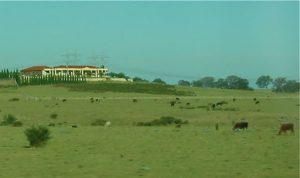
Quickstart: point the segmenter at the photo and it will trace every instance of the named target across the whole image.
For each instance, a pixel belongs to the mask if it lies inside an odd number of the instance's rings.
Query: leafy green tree
[[[230,75],[232,76],[228,76],[225,80],[227,84],[229,89],[250,89],[248,85],[249,85],[249,81],[246,79],[244,79],[234,75]]]
[[[294,80],[288,80],[284,77],[280,77],[276,78],[273,82],[273,91],[278,92],[299,92],[300,84],[300,83]]]
[[[202,83],[202,87],[209,88],[213,88],[215,84],[215,82],[214,84],[215,80],[214,77],[213,77],[207,76],[209,77],[204,77],[200,79],[201,83]]]
[[[272,83],[273,79],[268,75],[265,75],[261,76],[257,79],[256,83],[259,88],[268,88],[268,86]]]
[[[130,77],[125,75],[125,74],[121,72],[122,73],[117,73],[111,72],[107,75],[113,78],[122,78],[129,79]]]
[[[284,77],[277,77],[273,82],[273,91],[279,92],[283,92],[284,90],[284,86],[287,82],[286,78]]]
[[[202,87],[202,83],[201,80],[195,80],[197,81],[192,81],[192,86],[195,87]]]
[[[153,80],[152,83],[162,84],[166,84],[167,83],[160,78],[157,78]]]
[[[222,79],[218,79],[215,83],[215,87],[217,88],[221,88],[224,89],[228,88],[228,84],[227,84],[226,80],[221,78]]]
[[[299,92],[300,84],[300,83],[295,81],[296,80],[288,80],[284,86],[283,87],[283,91],[286,92]]]
[[[192,84],[188,81],[184,80],[179,80],[178,83],[178,85],[183,86],[189,86]]]
[[[150,82],[148,80],[140,78],[141,77],[134,77],[133,80],[135,82]]]

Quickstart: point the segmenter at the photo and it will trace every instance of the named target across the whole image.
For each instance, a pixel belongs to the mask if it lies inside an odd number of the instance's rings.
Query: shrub
[[[55,123],[49,123],[48,126],[53,126],[51,127],[55,126]]]
[[[8,101],[19,101],[21,99],[17,98],[12,98]]]
[[[57,118],[58,114],[54,113],[50,115],[50,118],[55,119]]]
[[[187,119],[186,121],[181,121],[183,120],[179,119],[169,116],[164,116],[159,119],[156,119],[149,122],[139,122],[135,125],[140,126],[164,126],[174,124],[186,124],[188,123]]]
[[[97,120],[96,120],[90,124],[93,126],[104,126],[107,121],[106,120],[99,119]]]
[[[19,127],[23,126],[23,123],[20,121],[15,121],[13,124],[14,127]]]
[[[31,147],[38,147],[46,144],[46,143],[49,138],[50,132],[47,127],[43,127],[43,126],[36,127],[32,126],[32,127],[25,130],[25,135],[26,135]]]
[[[17,118],[14,116],[10,114],[6,115],[5,115],[2,122],[1,121],[0,125],[12,125],[15,121],[16,123]]]

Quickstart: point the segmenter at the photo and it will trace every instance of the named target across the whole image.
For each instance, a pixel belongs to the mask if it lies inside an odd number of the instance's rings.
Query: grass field
[[[0,126],[0,177],[11,178],[51,178],[55,177],[68,178],[132,178],[136,177],[161,178],[199,178],[203,177],[222,178],[299,178],[299,94],[279,94],[264,90],[252,91],[247,91],[177,87],[169,89],[156,88],[154,92],[149,92],[149,87],[143,90],[135,88],[135,92],[129,92],[121,87],[98,89],[94,86],[89,89],[83,90],[70,91],[70,87],[38,86],[29,86],[18,88],[0,88],[0,119],[7,114],[12,114],[25,124],[21,127]],[[49,127],[51,134],[51,138],[45,147],[37,148],[29,148],[24,132],[27,128],[33,125],[47,125],[54,122],[55,127]],[[136,122],[145,122],[160,118],[162,116],[170,116],[190,121],[187,125],[177,128],[173,125],[169,126],[136,126]],[[294,134],[277,135],[280,123],[291,122],[296,126]],[[242,131],[232,131],[232,121],[237,122],[243,120],[250,122],[248,130]],[[203,106],[222,101],[229,102],[216,111],[208,110]],[[90,126],[97,119],[109,120],[112,124],[108,129],[101,126]],[[170,107],[170,101],[174,101],[177,96],[182,104],[176,103],[174,107]],[[100,102],[91,103],[90,97],[100,98]],[[219,123],[219,131],[215,130],[215,123]],[[260,100],[259,104],[254,103],[253,98]],[[57,118],[51,118],[50,114],[57,114]],[[13,98],[19,98],[19,101],[9,101]],[[75,124],[79,128],[71,128]],[[131,101],[137,99],[137,104]],[[165,89],[165,93],[158,92]],[[66,98],[66,102],[61,101]]]

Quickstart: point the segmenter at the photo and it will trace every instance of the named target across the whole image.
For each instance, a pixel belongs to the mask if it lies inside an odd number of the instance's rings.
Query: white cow
[[[105,125],[103,126],[106,128],[111,126],[111,122],[110,121],[106,121]]]

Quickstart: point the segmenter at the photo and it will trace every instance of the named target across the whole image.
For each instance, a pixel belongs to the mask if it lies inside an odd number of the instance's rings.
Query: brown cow
[[[294,126],[293,123],[284,123],[286,124],[281,124],[280,130],[278,134],[279,135],[281,135],[282,132],[286,133],[286,131],[290,130],[293,134],[294,130]]]

